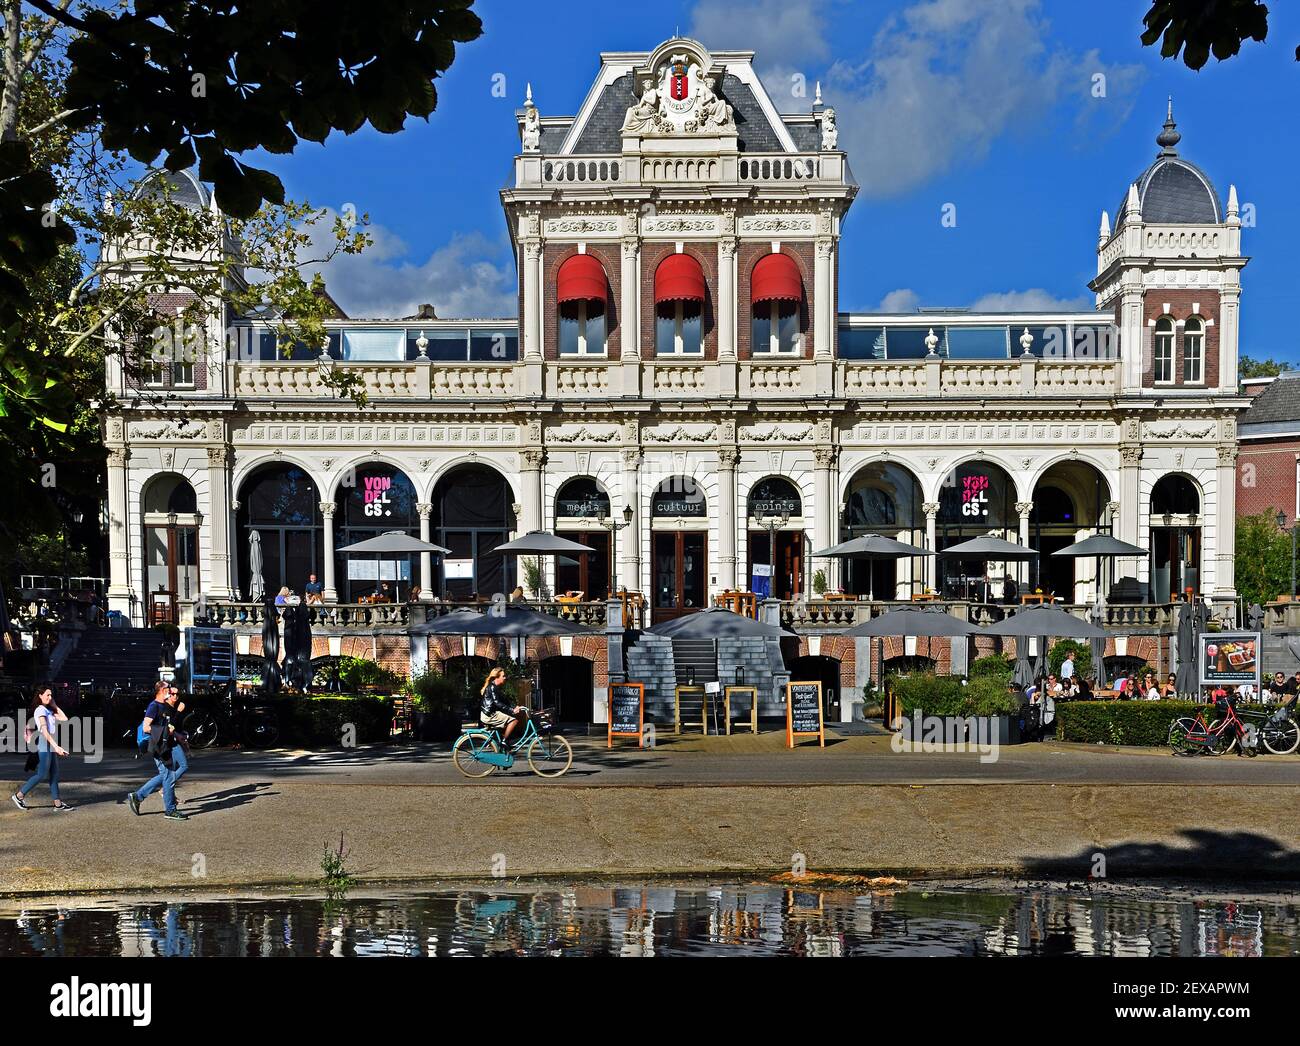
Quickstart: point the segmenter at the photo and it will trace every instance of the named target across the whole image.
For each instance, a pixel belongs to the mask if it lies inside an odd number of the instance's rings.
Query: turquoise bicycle
[[[480,778],[513,766],[516,753],[524,750],[530,770],[542,777],[559,777],[570,769],[573,759],[571,746],[563,736],[555,733],[549,710],[541,709],[531,715],[519,740],[507,746],[496,728],[472,728],[465,731],[454,744],[452,751],[453,762],[458,770],[467,777]]]

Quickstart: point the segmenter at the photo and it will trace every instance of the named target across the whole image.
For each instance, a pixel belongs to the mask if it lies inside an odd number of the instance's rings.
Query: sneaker
[[[140,816],[140,801],[135,792],[127,794],[127,802],[132,811],[136,816]]]
[[[55,812],[63,812],[73,810],[74,808],[65,802],[62,802],[54,807]]]
[[[178,810],[173,810],[165,813],[164,818],[174,820],[187,820],[189,819],[188,815]]]
[[[24,799],[15,793],[11,795],[11,799],[16,806],[21,810],[29,810],[25,803]]]

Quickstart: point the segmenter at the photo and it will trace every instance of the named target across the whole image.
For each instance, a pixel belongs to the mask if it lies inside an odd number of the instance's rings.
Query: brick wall
[[[737,353],[740,360],[752,359],[753,351],[752,339],[753,331],[751,279],[754,266],[764,257],[771,253],[770,243],[742,242],[737,251],[738,284],[737,289]],[[813,355],[813,295],[815,263],[815,245],[807,242],[786,243],[782,240],[780,253],[793,259],[802,276],[804,292],[804,300],[800,307],[800,331],[804,333],[804,357],[811,359]]]
[[[1285,512],[1289,522],[1295,513],[1295,500],[1296,457],[1300,452],[1300,439],[1289,438],[1266,441],[1244,441],[1240,444],[1237,471],[1237,511],[1239,516],[1255,515],[1264,512],[1274,516],[1279,509]]]
[[[193,383],[174,387],[171,365],[164,366],[161,384],[146,385],[137,369],[145,367],[150,363],[153,346],[152,331],[141,338],[138,359],[129,362],[124,374],[126,386],[133,389],[166,389],[178,387],[186,391],[195,390],[200,391],[207,389],[207,362],[197,354],[193,362]],[[148,299],[150,305],[158,314],[157,325],[175,329],[179,311],[189,307],[198,300],[196,295],[190,292],[174,292],[150,295]]]
[[[579,253],[576,244],[545,249],[543,259],[542,303],[543,315],[543,352],[546,360],[559,359],[558,333],[559,327],[557,292],[558,271],[565,261]],[[588,244],[585,252],[601,262],[607,278],[610,296],[607,306],[607,358],[612,361],[621,360],[621,328],[619,312],[621,297],[621,259],[619,246]],[[521,299],[519,316],[524,316]]]
[[[1219,379],[1219,293],[1208,288],[1146,289],[1144,300],[1143,357],[1143,372],[1142,383],[1144,387],[1154,387],[1154,328],[1150,321],[1157,321],[1165,314],[1163,306],[1167,303],[1175,320],[1185,320],[1193,315],[1192,308],[1193,302],[1199,304],[1199,316],[1206,322],[1205,335],[1204,387],[1216,387]],[[1184,327],[1175,327],[1174,379],[1176,385],[1182,385],[1184,360],[1183,339]]]
[[[653,359],[655,355],[655,315],[654,290],[655,273],[660,263],[675,251],[675,243],[645,243],[641,249],[642,355],[644,359]],[[715,244],[697,244],[683,243],[683,252],[695,258],[700,264],[705,276],[706,286],[706,299],[702,306],[703,359],[717,360],[717,335],[714,297],[717,284],[717,250]]]

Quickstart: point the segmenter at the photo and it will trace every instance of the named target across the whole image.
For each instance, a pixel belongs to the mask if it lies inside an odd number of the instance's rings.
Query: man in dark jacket
[[[178,773],[183,771],[178,764],[173,748],[177,745],[171,720],[176,711],[175,703],[177,695],[165,682],[156,685],[155,698],[147,708],[141,729],[148,738],[146,752],[153,758],[158,772],[155,776],[137,791],[128,794],[127,801],[133,813],[139,815],[141,802],[161,786],[166,819],[187,820],[188,816],[178,810],[174,790]]]

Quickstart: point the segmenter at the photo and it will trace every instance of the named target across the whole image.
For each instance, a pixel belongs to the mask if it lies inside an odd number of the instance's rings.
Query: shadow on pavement
[[[1178,833],[1187,845],[1174,845],[1164,842],[1134,842],[1086,848],[1071,856],[1052,857],[1026,861],[1026,875],[1049,878],[1064,875],[1075,878],[1130,879],[1156,875],[1187,879],[1239,875],[1255,880],[1300,880],[1300,850],[1289,847],[1276,838],[1246,831],[1229,832],[1204,829],[1184,829]],[[1103,867],[1101,875],[1094,870]]]

